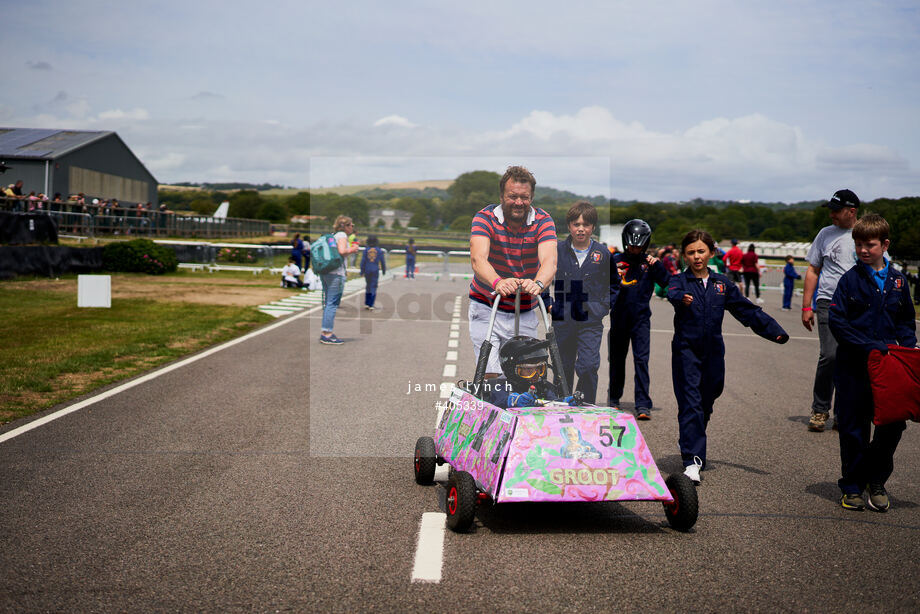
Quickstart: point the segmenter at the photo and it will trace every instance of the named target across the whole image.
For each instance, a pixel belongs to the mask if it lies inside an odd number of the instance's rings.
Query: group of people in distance
[[[494,301],[498,301],[489,343],[500,351],[490,353],[485,368],[490,402],[503,407],[528,407],[540,399],[559,400],[558,392],[546,379],[549,342],[537,340],[537,295],[542,296],[550,311],[566,382],[572,383],[577,376],[576,394],[563,400],[571,403],[596,401],[604,316],[610,313],[608,406],[618,406],[623,393],[626,355],[632,344],[635,369],[635,415],[640,420],[650,419],[649,377],[650,299],[656,284],[666,287],[666,298],[674,308],[674,333],[672,341],[672,381],[678,407],[679,446],[686,475],[697,485],[706,466],[706,430],[715,403],[723,391],[725,368],[722,326],[725,310],[764,339],[783,345],[790,337],[778,323],[742,293],[740,279],[715,272],[708,265],[718,249],[710,233],[700,229],[687,232],[678,249],[687,269],[670,275],[660,259],[647,254],[653,230],[642,220],[630,220],[623,228],[623,252],[612,255],[606,246],[591,238],[597,226],[597,210],[587,200],[574,203],[567,213],[568,238],[558,242],[554,222],[546,212],[531,205],[536,181],[531,172],[520,166],[508,167],[499,184],[500,203],[485,206],[473,219],[469,251],[474,277],[470,286],[469,327],[478,365],[488,332]],[[829,328],[840,344],[835,378],[838,386],[837,406],[842,462],[841,505],[848,509],[888,510],[889,503],[884,485],[892,470],[892,456],[905,426],[904,422],[870,433],[873,409],[867,369],[869,350],[887,351],[887,344],[916,347],[914,312],[906,280],[883,256],[889,244],[887,223],[879,215],[867,214],[853,228],[855,264],[844,275],[829,308]],[[756,254],[747,264],[742,253],[737,269],[756,268]],[[785,283],[784,308],[790,308],[791,283]],[[520,292],[519,313],[515,335],[515,297]],[[787,258],[787,279],[798,275]],[[760,304],[758,279],[746,278],[753,285]],[[826,203],[835,217],[834,199]]]

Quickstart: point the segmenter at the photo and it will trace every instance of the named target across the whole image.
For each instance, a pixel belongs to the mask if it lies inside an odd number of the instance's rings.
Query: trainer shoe
[[[637,420],[650,420],[651,416],[648,408],[641,407],[636,409],[636,416]]]
[[[890,506],[890,502],[886,490],[883,485],[870,483],[868,487],[868,492],[869,496],[866,502],[867,505],[871,510],[879,512],[886,512]]]
[[[855,511],[863,511],[865,508],[865,502],[861,495],[862,494],[844,493],[840,501],[842,508]]]
[[[812,414],[808,424],[808,430],[815,432],[824,432],[829,415],[829,412],[816,412]]]
[[[756,300],[756,303],[759,304],[764,304],[764,300],[763,299],[758,297]]]
[[[326,344],[337,345],[345,343],[341,339],[337,338],[334,334],[327,335],[329,336],[323,335],[320,336],[320,343]]]
[[[694,464],[686,466],[684,473],[695,485],[699,485],[701,482],[700,472],[703,464],[701,459],[696,456],[693,458]]]

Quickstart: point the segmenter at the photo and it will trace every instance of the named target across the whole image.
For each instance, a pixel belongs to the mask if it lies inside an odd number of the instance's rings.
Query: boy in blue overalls
[[[595,207],[587,201],[577,201],[568,211],[566,217],[570,236],[564,241],[557,244],[557,267],[551,300],[544,298],[550,304],[554,330],[566,380],[570,385],[574,384],[573,376],[578,375],[577,390],[583,394],[585,402],[593,404],[596,398],[600,360],[600,345],[603,335],[603,319],[616,299],[619,286],[619,274],[610,265],[610,254],[606,247],[591,238],[597,223],[597,212]]]
[[[646,254],[650,241],[652,230],[646,222],[640,219],[635,219],[625,223],[622,235],[624,252],[613,255],[613,262],[621,276],[621,287],[611,313],[611,324],[608,338],[609,376],[608,405],[618,406],[624,389],[626,359],[631,341],[634,363],[634,387],[635,413],[638,420],[649,420],[652,403],[649,394],[649,373],[650,321],[651,313],[649,302],[656,284],[666,287],[670,276],[660,260]]]
[[[793,293],[795,280],[801,279],[801,275],[798,274],[793,264],[794,260],[793,255],[787,255],[785,259],[786,263],[784,269],[784,279],[783,283],[784,289],[782,303],[782,310],[787,311],[791,310],[791,301]]]
[[[893,472],[893,455],[907,425],[902,421],[876,426],[870,442],[870,432],[874,408],[867,363],[870,351],[877,350],[885,354],[889,343],[913,348],[917,343],[915,317],[906,277],[889,265],[884,255],[889,245],[889,224],[879,214],[867,214],[856,222],[852,234],[859,262],[840,278],[829,307],[829,328],[838,342],[834,378],[836,389],[834,409],[839,433],[842,474],[838,484],[842,492],[841,505],[846,509],[860,511],[867,506],[874,511],[886,512],[890,504],[884,484]],[[863,490],[868,490],[868,499],[863,499]]]
[[[370,235],[367,240],[360,264],[360,272],[366,279],[365,302],[364,309],[373,311],[375,309],[374,305],[377,291],[379,275],[386,272],[386,268],[385,251],[378,246],[378,238],[374,235]]]

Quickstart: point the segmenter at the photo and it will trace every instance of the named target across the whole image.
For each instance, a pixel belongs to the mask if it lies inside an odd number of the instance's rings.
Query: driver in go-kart
[[[499,351],[499,360],[503,375],[488,381],[485,385],[489,395],[488,402],[501,408],[516,407],[529,407],[539,405],[544,401],[559,401],[559,395],[554,385],[546,379],[549,341],[542,341],[528,336],[518,335],[509,339],[502,344]],[[566,403],[573,403],[573,396],[561,400]]]

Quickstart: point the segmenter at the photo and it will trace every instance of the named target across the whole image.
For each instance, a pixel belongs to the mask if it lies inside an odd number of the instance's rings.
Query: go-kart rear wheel
[[[428,485],[432,484],[436,467],[436,452],[434,442],[432,438],[423,436],[418,439],[415,446],[414,461],[415,481],[421,485]]]
[[[447,527],[456,532],[465,532],[471,527],[474,518],[477,495],[475,481],[472,475],[465,471],[454,471],[447,484],[446,508],[447,514]]]
[[[664,509],[668,522],[673,529],[680,531],[687,531],[694,526],[698,518],[698,501],[697,490],[692,481],[686,476],[682,474],[673,474],[668,477],[665,482],[674,500],[672,503],[663,503]]]

